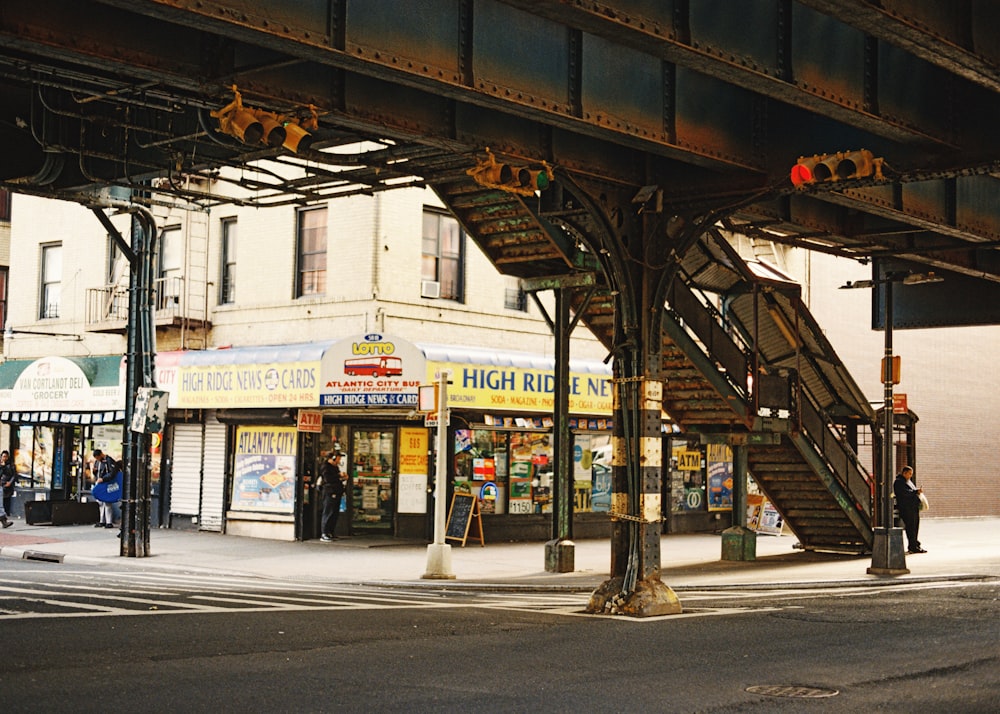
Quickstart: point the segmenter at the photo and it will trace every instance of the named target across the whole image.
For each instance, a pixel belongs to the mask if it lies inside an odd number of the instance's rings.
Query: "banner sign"
[[[445,362],[428,362],[424,382],[433,382],[435,374],[444,369],[449,370],[452,376],[448,391],[448,407],[469,409],[534,411],[550,411],[554,409],[555,376],[552,370],[514,367],[497,367]],[[612,389],[608,375],[570,372],[569,381],[569,411],[578,414],[610,414],[612,410]]]

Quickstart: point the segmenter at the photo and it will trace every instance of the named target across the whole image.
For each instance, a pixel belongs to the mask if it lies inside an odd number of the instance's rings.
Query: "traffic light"
[[[487,148],[486,158],[477,160],[477,165],[466,172],[479,184],[491,188],[497,188],[522,195],[532,195],[537,191],[546,190],[554,179],[552,171],[546,162],[542,162],[540,166],[519,166],[498,162],[492,153]]]
[[[518,171],[518,181],[520,186],[530,188],[533,192],[536,190],[543,190],[549,187],[550,181],[549,172],[545,169],[537,169],[523,168]]]
[[[303,121],[286,117],[266,110],[247,107],[242,104],[241,93],[233,86],[234,100],[226,106],[209,114],[218,121],[220,131],[249,145],[261,143],[273,148],[283,147],[293,152],[308,150],[312,141],[312,136],[301,124],[314,128],[318,125],[315,108],[310,106],[312,117]]]
[[[790,178],[796,189],[818,182],[833,182],[872,177],[878,180],[884,180],[882,173],[883,158],[875,158],[869,150],[860,150],[831,154],[815,155],[811,157],[800,157],[791,170]]]

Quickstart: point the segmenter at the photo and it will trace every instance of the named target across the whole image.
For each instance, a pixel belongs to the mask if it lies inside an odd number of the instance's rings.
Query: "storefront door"
[[[395,509],[394,486],[396,471],[396,442],[397,430],[393,428],[352,428],[349,458],[351,513],[351,534],[377,533],[391,535],[394,527],[393,517]]]

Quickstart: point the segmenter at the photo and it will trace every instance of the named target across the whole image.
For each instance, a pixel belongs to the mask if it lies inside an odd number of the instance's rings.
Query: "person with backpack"
[[[100,449],[94,449],[93,454],[95,460],[93,466],[93,476],[95,484],[103,482],[108,483],[116,481],[119,468],[117,463]],[[114,517],[116,501],[99,501],[100,515],[99,521],[94,527],[114,528]]]

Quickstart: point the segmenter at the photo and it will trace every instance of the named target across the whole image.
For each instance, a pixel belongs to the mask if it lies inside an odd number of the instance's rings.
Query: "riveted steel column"
[[[555,355],[554,414],[553,445],[555,461],[553,496],[552,540],[545,544],[545,571],[550,572],[571,572],[575,569],[574,544],[572,540],[573,496],[573,479],[569,424],[569,410],[570,304],[568,288],[560,287],[555,290],[555,313],[553,328],[555,339]]]

